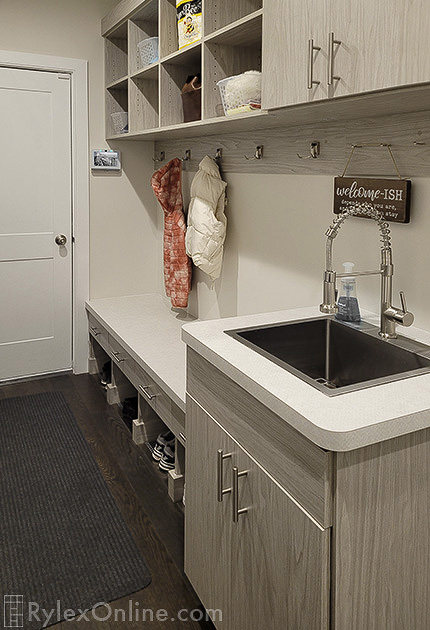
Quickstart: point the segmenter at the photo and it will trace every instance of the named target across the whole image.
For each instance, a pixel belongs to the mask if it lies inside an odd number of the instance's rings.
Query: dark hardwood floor
[[[148,588],[111,603],[109,608],[98,608],[95,615],[88,614],[87,618],[58,623],[56,627],[60,630],[82,627],[90,629],[100,624],[107,629],[113,628],[186,628],[191,630],[214,629],[183,571],[183,505],[172,503],[167,494],[167,480],[153,461],[146,446],[138,446],[133,443],[130,433],[121,418],[118,406],[107,406],[104,392],[96,376],[84,375],[62,375],[1,385],[0,398],[20,396],[50,391],[62,391],[95,457],[104,477],[135,540],[151,571],[152,581]]]

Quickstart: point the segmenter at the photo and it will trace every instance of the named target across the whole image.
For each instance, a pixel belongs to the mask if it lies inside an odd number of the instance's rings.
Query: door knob
[[[55,243],[60,246],[64,246],[67,242],[67,238],[65,235],[61,234],[60,234],[55,237]]]

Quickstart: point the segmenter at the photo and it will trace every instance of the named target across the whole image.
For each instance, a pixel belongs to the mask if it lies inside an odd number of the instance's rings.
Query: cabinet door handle
[[[90,330],[94,337],[95,336],[96,336],[100,334],[100,332],[96,327],[92,326],[90,326]]]
[[[232,512],[233,522],[237,523],[240,515],[246,513],[248,510],[248,508],[239,508],[239,490],[238,486],[240,477],[246,476],[249,473],[246,471],[239,472],[238,467],[232,467]]]
[[[124,359],[126,358],[120,357],[120,353],[118,352],[113,351],[112,354],[112,358],[118,363],[120,363],[126,360]]]
[[[231,458],[232,453],[224,454],[222,449],[218,449],[217,454],[217,501],[222,503],[223,499],[223,495],[231,493],[232,489],[231,487],[229,488],[223,489],[223,463],[225,459]]]
[[[148,391],[150,387],[151,386],[146,386],[138,385],[139,390],[143,393],[148,400],[152,400],[158,395],[156,394],[152,394]]]
[[[329,32],[328,49],[328,72],[327,83],[330,87],[333,84],[334,80],[340,80],[340,77],[334,75],[334,49],[335,45],[340,45],[341,41],[335,39],[334,32]]]
[[[314,62],[314,51],[319,51],[322,49],[319,47],[314,45],[314,40],[309,38],[308,45],[308,62],[307,83],[307,87],[310,91],[314,85],[318,85],[321,81],[314,80],[313,76]]]

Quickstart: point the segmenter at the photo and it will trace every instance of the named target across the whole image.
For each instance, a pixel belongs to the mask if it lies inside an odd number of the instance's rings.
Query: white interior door
[[[70,78],[66,74],[0,67],[0,380],[69,369],[72,363],[72,248],[71,213],[71,137]],[[63,234],[67,239],[65,245],[57,244],[55,238]]]

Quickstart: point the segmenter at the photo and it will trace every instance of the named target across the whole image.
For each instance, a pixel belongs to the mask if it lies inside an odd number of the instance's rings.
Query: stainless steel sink
[[[336,320],[332,317],[318,318],[252,328],[231,330],[225,332],[326,394],[332,396],[430,372],[430,347],[401,336],[394,340],[385,340],[380,338],[376,327],[366,323],[348,324]]]

